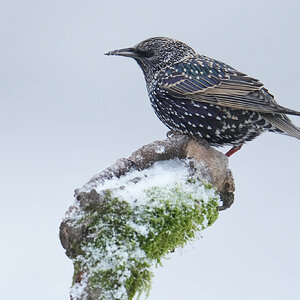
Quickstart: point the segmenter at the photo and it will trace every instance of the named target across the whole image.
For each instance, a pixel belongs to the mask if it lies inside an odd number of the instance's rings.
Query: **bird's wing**
[[[176,64],[159,73],[157,80],[159,87],[168,93],[175,97],[213,104],[216,105],[228,107],[235,109],[248,110],[269,113],[279,113],[300,114],[296,111],[290,110],[280,106],[275,102],[274,98],[263,85],[260,81],[237,71],[224,63],[199,55],[197,59],[193,59]]]

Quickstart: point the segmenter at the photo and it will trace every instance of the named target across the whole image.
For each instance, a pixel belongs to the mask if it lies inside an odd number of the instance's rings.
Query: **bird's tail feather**
[[[264,118],[283,133],[289,136],[294,137],[298,139],[300,139],[300,128],[294,125],[290,119],[286,116],[285,115],[273,114],[264,114]]]
[[[293,110],[282,106],[277,105],[279,106],[276,107],[280,108],[279,114],[280,113],[292,115],[300,116],[300,112],[298,111]]]

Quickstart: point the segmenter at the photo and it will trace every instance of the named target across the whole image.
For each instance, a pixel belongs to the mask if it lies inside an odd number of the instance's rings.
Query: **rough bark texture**
[[[222,153],[209,146],[209,144],[203,140],[196,140],[190,137],[183,135],[174,134],[162,141],[156,141],[137,150],[130,157],[120,159],[110,167],[101,172],[95,176],[81,188],[75,190],[75,196],[79,202],[81,207],[85,207],[98,206],[103,199],[103,195],[99,195],[94,189],[102,182],[113,177],[119,177],[132,169],[142,170],[147,168],[157,161],[167,160],[175,158],[184,159],[188,158],[191,173],[196,175],[208,181],[219,193],[223,204],[218,210],[223,210],[229,208],[232,204],[234,200],[234,182],[231,171],[228,168],[228,158]],[[60,226],[60,238],[62,245],[66,251],[66,255],[73,259],[77,255],[80,243],[88,240],[87,224],[81,224],[81,226],[72,227],[71,223],[66,217]],[[99,299],[102,290],[92,290],[87,286],[85,290],[86,294],[85,298],[75,298],[83,300],[85,299],[92,300]],[[74,282],[80,282],[84,278],[84,274],[88,274],[89,270],[76,270],[74,277]],[[75,207],[70,207],[71,211]]]

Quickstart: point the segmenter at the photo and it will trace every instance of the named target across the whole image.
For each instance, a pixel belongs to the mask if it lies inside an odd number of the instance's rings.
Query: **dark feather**
[[[242,73],[238,72],[229,66],[225,64],[203,56],[198,55],[197,59],[193,59],[173,65],[159,74],[158,79],[159,86],[172,96],[183,99],[187,99],[237,109],[255,111],[265,113],[275,113],[300,115],[300,112],[294,111],[278,105],[272,96],[259,80],[250,77]]]
[[[277,115],[267,114],[263,114],[264,119],[268,121],[269,122],[283,133],[289,136],[296,137],[294,138],[300,139],[300,128],[294,125],[288,117],[284,115]]]

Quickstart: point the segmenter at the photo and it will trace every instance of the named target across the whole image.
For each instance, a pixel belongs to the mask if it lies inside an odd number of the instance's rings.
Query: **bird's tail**
[[[295,110],[294,110],[281,106],[278,105],[277,107],[281,110],[277,112],[279,112],[280,113],[292,115],[300,116],[300,112]]]
[[[274,126],[278,129],[278,131],[289,136],[294,137],[298,139],[300,139],[300,128],[294,125],[292,122],[286,115],[282,114],[264,114],[264,119],[265,119]],[[300,113],[299,113],[295,111],[291,111],[299,114],[300,116]]]

